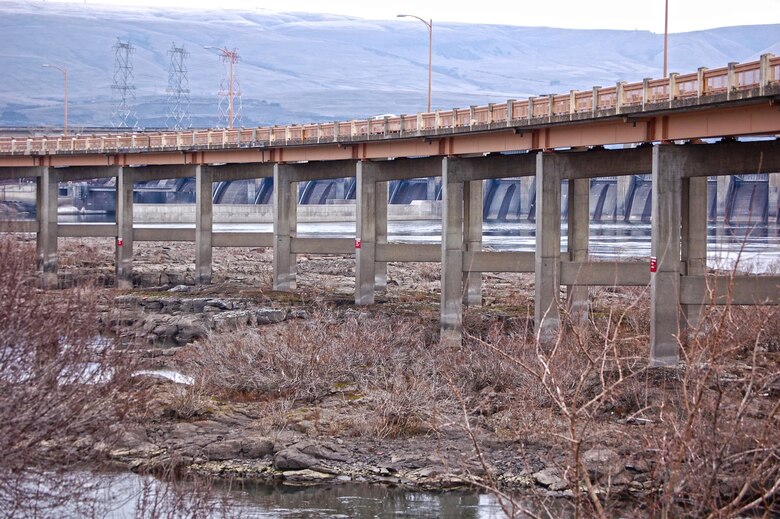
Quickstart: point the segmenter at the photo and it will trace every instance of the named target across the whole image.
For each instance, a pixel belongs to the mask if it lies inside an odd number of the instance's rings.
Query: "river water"
[[[414,491],[379,485],[348,483],[314,486],[271,485],[261,484],[218,484],[207,489],[202,486],[194,487],[188,483],[177,483],[176,489],[152,478],[130,474],[96,475],[90,478],[97,484],[92,494],[100,503],[92,515],[109,519],[129,519],[137,517],[189,517],[187,510],[198,509],[202,516],[221,517],[305,519],[356,518],[376,518],[380,519],[401,518],[499,519],[506,517],[496,498],[489,494],[463,491],[437,492]],[[66,508],[59,511],[61,516],[78,516]]]

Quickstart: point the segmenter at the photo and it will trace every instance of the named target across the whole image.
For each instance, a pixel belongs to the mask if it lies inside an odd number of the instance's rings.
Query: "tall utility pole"
[[[665,18],[664,41],[664,54],[663,73],[663,77],[666,78],[668,71],[668,7],[669,3],[668,0],[665,0]]]
[[[53,64],[44,64],[43,67],[48,68],[53,68],[59,71],[63,74],[64,82],[64,115],[63,132],[63,136],[68,136],[68,86],[67,69]]]
[[[398,14],[397,17],[409,17],[417,19],[427,26],[429,34],[428,79],[427,113],[431,113],[431,102],[432,80],[432,18],[427,21],[422,18],[415,15],[405,14]]]
[[[172,47],[168,52],[170,59],[167,94],[168,92],[168,111],[166,121],[167,128],[177,130],[182,130],[192,127],[189,111],[190,104],[187,71],[185,60],[189,53],[182,47],[176,47],[175,43],[172,43]]]
[[[111,119],[112,126],[118,128],[136,128],[137,120],[133,111],[135,103],[135,87],[133,83],[133,68],[131,58],[134,48],[129,42],[124,42],[118,39],[113,48],[115,52],[115,62],[112,89],[114,97],[114,109]]]
[[[226,120],[228,129],[233,129],[235,122],[241,120],[241,92],[237,74],[234,69],[235,65],[239,60],[239,56],[236,48],[230,49],[223,47],[206,46],[205,48],[211,50],[216,50],[222,59],[223,63],[227,64],[227,68],[223,77],[219,94],[220,98],[218,106],[219,108],[219,126],[222,126],[222,121]],[[228,109],[226,114],[224,108],[226,101]]]

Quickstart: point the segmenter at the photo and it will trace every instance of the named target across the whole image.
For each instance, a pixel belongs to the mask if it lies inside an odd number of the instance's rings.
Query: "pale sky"
[[[215,7],[247,10],[328,13],[378,20],[395,19],[398,13],[413,14],[423,18],[441,22],[487,23],[526,26],[545,26],[567,28],[646,30],[662,34],[664,30],[664,0],[513,0],[396,0],[392,1],[362,0],[295,0],[291,2],[259,0],[46,0],[50,2],[67,2],[83,4],[107,4],[131,6],[163,6],[210,9]],[[669,0],[669,32],[674,33],[728,26],[780,23],[780,0]],[[398,22],[415,23],[411,18]]]

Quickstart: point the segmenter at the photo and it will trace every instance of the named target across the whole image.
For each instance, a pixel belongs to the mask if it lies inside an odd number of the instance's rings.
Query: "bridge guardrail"
[[[507,126],[548,122],[553,117],[586,114],[596,117],[610,111],[619,114],[624,107],[646,107],[682,99],[726,94],[727,99],[732,92],[759,89],[780,82],[780,58],[765,53],[760,60],[743,64],[733,63],[714,69],[701,68],[696,72],[683,75],[672,74],[662,79],[648,79],[635,83],[622,82],[610,87],[595,87],[590,91],[572,91],[568,94],[556,94],[506,102],[412,115],[388,116],[372,119],[253,128],[196,130],[108,135],[47,136],[32,138],[0,138],[0,154],[29,155],[68,153],[161,151],[256,146],[275,146],[397,137],[435,134],[438,130],[465,131],[503,123]]]

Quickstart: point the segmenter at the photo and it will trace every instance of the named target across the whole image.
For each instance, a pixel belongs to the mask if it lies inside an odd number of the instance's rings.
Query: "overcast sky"
[[[400,13],[410,13],[437,22],[493,23],[526,26],[546,26],[568,28],[647,30],[659,33],[664,31],[664,0],[516,0],[512,1],[500,0],[399,0],[389,1],[367,0],[295,0],[290,2],[255,0],[44,0],[49,1],[94,4],[110,4],[136,6],[169,6],[195,8],[213,8],[217,6],[226,8],[327,13],[382,20],[393,19]],[[683,32],[735,25],[780,23],[780,0],[744,0],[740,2],[721,0],[669,0],[669,32]],[[415,23],[410,19],[405,23]]]

